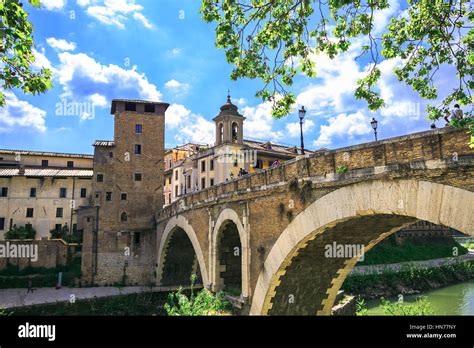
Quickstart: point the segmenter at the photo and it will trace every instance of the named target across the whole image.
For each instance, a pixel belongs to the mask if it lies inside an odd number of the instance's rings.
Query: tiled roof
[[[4,149],[0,149],[0,154],[4,154],[17,155],[15,154],[26,155],[38,156],[49,157],[59,157],[76,158],[80,158],[93,159],[93,155],[83,154],[64,153],[54,152],[28,151],[30,150],[16,150]]]
[[[277,144],[276,144],[269,142],[265,142],[267,143],[257,141],[244,139],[243,143],[253,149],[255,149],[263,151],[267,151],[284,154],[286,155],[295,156],[299,154],[294,150],[298,148]],[[313,152],[306,149],[305,149],[306,152],[310,153]]]
[[[7,169],[0,169],[0,176],[14,176],[47,177],[93,177],[93,169],[24,169],[24,173],[20,174],[22,169],[14,168],[9,168]]]

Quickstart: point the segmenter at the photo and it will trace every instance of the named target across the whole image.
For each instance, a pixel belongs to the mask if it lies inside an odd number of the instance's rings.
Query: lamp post
[[[303,122],[306,112],[306,111],[303,105],[302,107],[299,111],[300,126],[301,144],[301,152],[304,156],[305,153],[304,148],[303,129]]]
[[[375,140],[375,141],[379,140],[377,138],[377,123],[378,125],[377,119],[376,121],[374,117],[371,122],[370,122],[373,129],[374,130]]]

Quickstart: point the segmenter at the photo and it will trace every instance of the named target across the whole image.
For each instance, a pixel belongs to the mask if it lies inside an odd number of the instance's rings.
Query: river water
[[[418,296],[426,296],[434,311],[434,315],[474,315],[474,280],[469,281],[429,291],[415,295],[404,295],[404,302],[410,303],[415,301]],[[380,307],[380,300],[366,300],[369,315],[385,315]],[[387,298],[392,302],[397,301],[397,297]]]

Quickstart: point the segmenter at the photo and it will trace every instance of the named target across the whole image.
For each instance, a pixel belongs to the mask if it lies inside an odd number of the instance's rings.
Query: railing
[[[474,156],[474,150],[468,147],[469,137],[465,129],[443,128],[389,139],[332,150],[323,151],[295,158],[284,162],[276,167],[267,169],[212,186],[196,192],[191,192],[183,196],[178,200],[167,206],[161,212],[159,218],[167,218],[182,205],[187,206],[193,203],[214,200],[221,196],[239,191],[245,191],[289,181],[294,178],[299,179],[309,177],[322,177],[332,174],[337,180],[339,168],[345,167],[345,171],[351,171],[359,169],[395,165],[399,165],[430,160],[446,160],[454,162],[466,155]]]

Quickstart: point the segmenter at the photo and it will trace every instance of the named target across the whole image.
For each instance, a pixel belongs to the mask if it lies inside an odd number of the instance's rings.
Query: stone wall
[[[350,266],[339,260],[320,260],[288,258],[288,262],[297,261],[291,266],[296,269],[287,280],[278,272],[279,277],[266,273],[266,264],[272,253],[281,257],[284,249],[276,242],[284,231],[313,204],[347,187],[373,187],[373,196],[357,191],[359,199],[356,203],[365,207],[381,205],[381,210],[386,211],[383,204],[393,204],[388,199],[396,198],[400,189],[407,194],[406,200],[411,202],[410,208],[404,207],[402,215],[392,214],[389,210],[382,219],[369,209],[363,213],[368,215],[375,214],[373,219],[352,221],[356,226],[350,223],[336,227],[340,241],[373,246],[385,232],[398,229],[417,220],[407,211],[421,204],[418,210],[419,216],[431,216],[441,212],[433,205],[440,204],[442,196],[422,202],[416,202],[417,197],[427,198],[438,195],[438,191],[426,192],[433,183],[433,190],[446,187],[446,195],[450,195],[458,188],[470,192],[474,191],[474,151],[467,146],[469,137],[465,130],[455,130],[446,128],[330,151],[320,152],[283,163],[279,167],[253,174],[191,194],[164,208],[158,216],[158,243],[163,243],[161,236],[168,223],[178,216],[188,222],[198,242],[204,265],[210,274],[210,284],[215,280],[213,275],[220,274],[220,255],[213,261],[216,250],[211,241],[218,233],[216,223],[222,211],[229,209],[236,213],[238,219],[244,226],[244,231],[240,238],[249,238],[248,262],[242,266],[242,278],[249,283],[249,296],[254,297],[259,290],[257,282],[260,275],[273,286],[279,283],[278,293],[270,293],[271,301],[263,306],[266,311],[272,313],[314,314],[318,311],[326,313],[331,299],[327,292],[330,287],[337,287],[332,281],[339,282],[341,278],[335,277],[338,271]],[[341,193],[336,200],[318,208],[318,215],[328,219],[346,208],[353,200]],[[302,279],[313,279],[305,286],[295,291],[295,284]],[[459,218],[459,230],[469,229],[470,224]],[[290,230],[295,234],[306,227],[299,222]],[[393,196],[384,197],[384,193],[376,190],[380,187],[387,191],[394,188]],[[313,265],[327,265],[327,271],[314,272]],[[298,302],[293,306],[288,306],[288,295],[294,295]],[[466,206],[459,206],[456,216],[468,214]],[[273,271],[285,270],[288,265],[278,264]],[[315,305],[311,308],[305,307],[309,297]],[[327,243],[331,242],[331,234],[326,234],[327,239],[321,241]],[[314,245],[319,254],[323,247]],[[335,228],[339,221],[334,221],[330,227]],[[288,238],[288,246],[296,241]],[[257,293],[260,298],[266,294]],[[316,290],[314,284],[320,284]]]
[[[42,267],[47,268],[54,268],[65,265],[73,258],[80,255],[77,244],[68,244],[61,240],[11,240],[8,245],[35,245],[38,249],[37,261],[35,262],[28,258],[4,258],[0,257],[0,269],[4,269],[8,264],[11,265],[17,266],[21,269],[28,267],[38,268]],[[7,241],[1,241],[0,244],[6,245]]]

